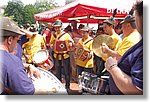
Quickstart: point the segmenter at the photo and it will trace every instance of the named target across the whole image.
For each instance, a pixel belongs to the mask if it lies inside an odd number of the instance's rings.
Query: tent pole
[[[90,16],[92,15],[87,15],[87,26],[89,26]]]

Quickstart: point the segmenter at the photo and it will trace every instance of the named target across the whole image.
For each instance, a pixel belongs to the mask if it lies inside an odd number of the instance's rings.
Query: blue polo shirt
[[[142,90],[143,90],[143,38],[142,40],[128,50],[122,57],[118,63],[118,67],[125,73],[130,76],[131,76],[133,84]],[[124,94],[117,88],[117,87],[114,82],[112,77],[110,74],[109,85],[111,94],[118,95]]]
[[[22,52],[23,52],[21,47],[18,43],[15,49],[16,51],[16,55],[21,61],[22,59]]]
[[[9,53],[5,51],[0,49],[0,57],[1,55],[0,66],[1,73],[0,83],[4,85],[6,87],[13,91],[14,94],[21,94],[19,95],[23,94],[27,95],[34,94],[35,88],[34,90],[34,86],[32,82],[28,77],[24,67],[20,59],[14,55]],[[1,94],[9,94],[5,92],[4,92]]]

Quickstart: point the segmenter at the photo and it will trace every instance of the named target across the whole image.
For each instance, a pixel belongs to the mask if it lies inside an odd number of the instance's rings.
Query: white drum
[[[62,83],[50,72],[44,69],[38,67],[38,70],[39,68],[41,74],[41,78],[39,79],[38,79],[34,77],[31,78],[34,85],[36,92],[35,90],[35,94],[39,94],[40,96],[41,94],[48,95],[52,95],[50,94],[55,95],[66,95],[67,93],[67,92]]]
[[[40,67],[47,70],[51,69],[54,65],[53,59],[49,56],[49,54],[47,50],[42,50],[44,49],[40,50],[35,54],[33,56],[33,63],[39,67]]]

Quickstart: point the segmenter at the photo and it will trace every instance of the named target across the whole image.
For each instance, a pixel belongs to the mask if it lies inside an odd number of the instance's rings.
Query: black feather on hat
[[[115,19],[114,18],[117,13],[117,7],[113,12],[112,16],[108,19],[107,19],[102,23],[108,23],[112,25],[115,25]]]
[[[131,22],[135,22],[135,17],[133,16],[134,10],[132,8],[129,13],[125,18],[120,24],[122,24],[126,22],[127,23]]]

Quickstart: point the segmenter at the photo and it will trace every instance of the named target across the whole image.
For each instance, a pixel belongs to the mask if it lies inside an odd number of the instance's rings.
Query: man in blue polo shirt
[[[114,95],[120,95],[125,94],[129,95],[134,94],[134,95],[141,94],[139,95],[143,94],[143,39],[137,43],[137,44],[132,47],[123,55],[121,59],[117,62],[116,58],[109,57],[106,61],[105,66],[105,67],[110,74],[109,85],[110,89],[110,93]],[[137,2],[137,4],[135,6],[135,11],[136,25],[138,30],[141,35],[143,34],[143,1],[141,2]]]
[[[1,58],[0,63],[0,76],[1,74],[0,81],[0,94],[18,94],[22,95],[23,94],[30,95],[35,93],[35,89],[33,84],[31,80],[29,79],[24,67],[20,59],[16,56],[12,54],[12,53],[17,45],[17,44],[20,39],[20,35],[22,35],[19,28],[18,27],[14,22],[15,21],[9,20],[11,19],[7,17],[3,17],[0,19],[0,23],[2,24],[0,28],[1,33],[0,34],[0,54]],[[28,69],[31,73],[31,69],[33,71],[33,73],[38,69],[33,70],[32,69],[33,69],[32,65],[25,68]]]

